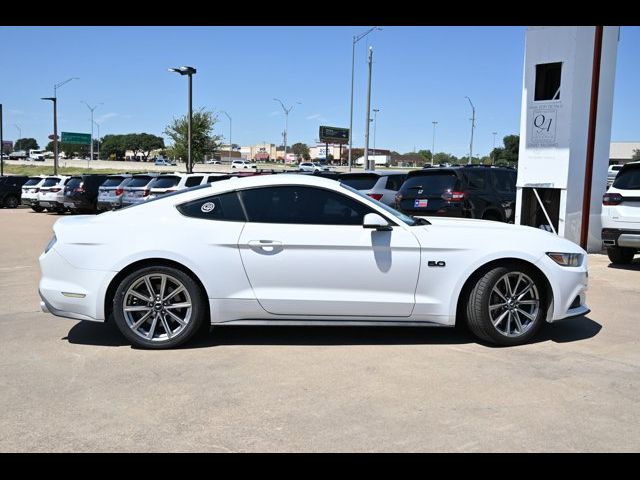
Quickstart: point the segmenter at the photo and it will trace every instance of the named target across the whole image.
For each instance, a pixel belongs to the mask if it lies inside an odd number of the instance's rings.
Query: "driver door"
[[[419,242],[411,232],[401,226],[395,226],[389,232],[362,228],[363,218],[366,213],[377,213],[364,203],[331,190],[306,186],[271,186],[239,191],[248,219],[239,240],[240,253],[247,276],[257,299],[267,312],[278,315],[325,316],[406,317],[411,315],[415,302],[415,291],[419,272],[420,258]]]

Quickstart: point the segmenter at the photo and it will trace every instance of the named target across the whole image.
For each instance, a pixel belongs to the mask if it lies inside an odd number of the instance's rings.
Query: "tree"
[[[431,163],[432,153],[431,151],[427,149],[428,150],[420,150],[416,153],[424,157],[428,163]]]
[[[21,150],[28,151],[32,149],[39,149],[38,143],[37,143],[36,139],[32,138],[21,138],[16,141],[14,146],[14,150]]]
[[[213,128],[218,121],[213,112],[202,109],[193,113],[192,130],[192,156],[193,162],[203,162],[205,155],[213,155],[219,149],[222,136],[213,134]],[[182,158],[186,160],[188,156],[188,119],[186,115],[173,120],[171,124],[167,126],[164,132],[173,142],[173,146],[169,149],[171,156]]]
[[[90,146],[86,145],[67,143],[58,142],[58,152],[63,152],[67,156],[77,156],[82,157],[86,156],[90,154]],[[54,142],[50,141],[46,146],[46,150],[53,152],[54,150]],[[94,149],[97,147],[94,143]]]
[[[455,156],[447,153],[441,152],[440,153],[436,153],[434,156],[434,164],[456,163],[458,163],[459,159]]]
[[[518,163],[519,145],[519,135],[508,135],[503,138],[503,147],[497,147],[493,149],[490,155],[493,164],[502,164],[513,165]]]
[[[640,160],[640,149],[635,149],[633,154],[632,157],[632,161],[636,161]]]
[[[102,139],[100,151],[101,155],[105,158],[117,160],[118,159],[122,159],[125,157],[125,153],[127,149],[125,138],[125,135],[115,135],[105,135]]]
[[[302,143],[296,143],[291,146],[291,151],[299,157],[303,157],[306,161],[310,159],[309,148],[306,144]]]

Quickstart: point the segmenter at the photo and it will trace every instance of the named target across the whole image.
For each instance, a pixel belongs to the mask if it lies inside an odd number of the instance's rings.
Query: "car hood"
[[[444,244],[445,248],[466,249],[478,247],[487,250],[506,251],[525,251],[531,255],[538,256],[550,251],[569,253],[586,253],[580,246],[551,232],[541,229],[532,227],[485,220],[451,218],[445,217],[423,217],[431,224],[418,227],[412,227],[423,245]]]

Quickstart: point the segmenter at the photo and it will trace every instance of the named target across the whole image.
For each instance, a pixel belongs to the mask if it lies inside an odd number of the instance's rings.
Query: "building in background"
[[[624,164],[632,160],[635,151],[640,152],[640,141],[628,141],[624,142],[610,142],[609,161],[609,165],[618,164]]]

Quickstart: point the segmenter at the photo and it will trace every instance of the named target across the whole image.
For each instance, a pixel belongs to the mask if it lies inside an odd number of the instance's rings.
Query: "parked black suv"
[[[93,213],[97,212],[97,200],[99,187],[108,177],[107,175],[91,174],[84,175],[72,176],[66,183],[64,191],[64,206],[68,208],[73,212]]]
[[[424,169],[410,172],[396,196],[396,209],[411,215],[426,216],[444,216],[483,219],[513,223],[515,211],[516,189],[516,170],[507,167],[477,166],[466,166]]]
[[[27,176],[0,176],[0,208],[6,207],[7,208],[16,208],[20,205],[21,197],[21,186],[27,182],[28,178]]]

